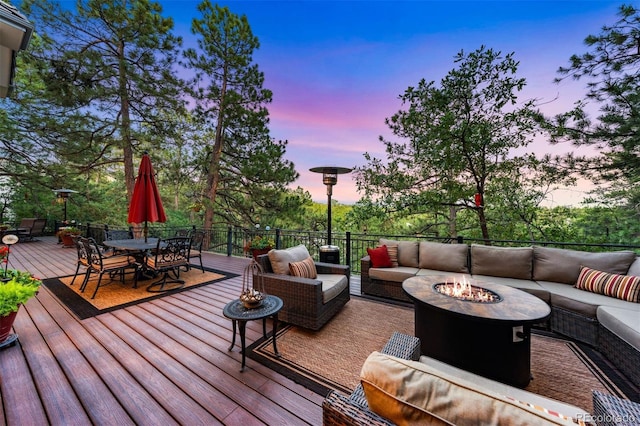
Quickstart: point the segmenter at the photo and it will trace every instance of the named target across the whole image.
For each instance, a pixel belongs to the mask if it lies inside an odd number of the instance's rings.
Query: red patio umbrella
[[[145,151],[142,158],[138,174],[134,188],[132,199],[129,207],[128,218],[128,223],[140,223],[144,222],[144,232],[145,242],[147,242],[148,232],[148,222],[165,222],[166,218],[159,192],[155,181],[154,172],[148,155]]]

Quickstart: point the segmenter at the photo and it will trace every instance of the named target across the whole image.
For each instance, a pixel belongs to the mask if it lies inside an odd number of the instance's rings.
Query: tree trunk
[[[453,238],[457,238],[457,226],[456,222],[457,214],[456,206],[455,205],[451,205],[450,207],[449,205],[449,220],[448,218],[449,226],[449,237]]]
[[[129,100],[127,88],[127,77],[124,56],[124,42],[121,41],[119,47],[119,83],[121,107],[121,130],[124,170],[125,182],[127,193],[127,199],[128,205],[131,201],[135,184],[135,178],[133,162],[133,151],[131,139],[131,126],[129,104]]]
[[[488,231],[484,209],[483,205],[482,207],[478,207],[476,210],[478,215],[480,225],[483,238],[486,245],[491,245],[491,243]]]
[[[225,66],[225,70],[223,74],[220,95],[218,100],[219,104],[218,116],[216,122],[215,140],[208,173],[207,180],[206,196],[210,202],[205,203],[206,206],[204,218],[204,229],[210,229],[213,224],[214,207],[220,178],[220,160],[222,156],[224,142],[225,106],[225,101],[227,85],[227,71]]]

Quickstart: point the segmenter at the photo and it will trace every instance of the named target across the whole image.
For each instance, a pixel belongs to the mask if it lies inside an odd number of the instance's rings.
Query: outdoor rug
[[[85,319],[103,313],[112,311],[162,297],[213,283],[225,279],[237,276],[237,274],[206,268],[204,273],[197,265],[189,270],[180,272],[180,278],[185,280],[185,286],[181,289],[160,293],[152,293],[145,290],[155,279],[139,280],[137,288],[133,289],[133,281],[132,274],[127,274],[124,285],[117,276],[111,282],[108,273],[104,275],[101,285],[94,300],[91,298],[98,280],[97,274],[93,274],[84,292],[80,293],[80,287],[84,278],[84,273],[79,274],[72,287],[70,284],[74,276],[44,279],[43,284],[66,306],[80,319]]]
[[[281,358],[274,357],[272,341],[262,339],[249,346],[247,356],[269,367],[302,385],[323,396],[333,389],[348,394],[358,385],[361,366],[371,352],[382,349],[394,331],[414,335],[414,309],[351,297],[345,308],[320,330],[316,332],[288,325],[277,332],[277,345]],[[574,405],[593,413],[592,393],[594,389],[628,399],[638,398],[626,396],[629,390],[619,384],[626,381],[614,371],[607,371],[598,365],[606,361],[594,351],[589,355],[575,343],[546,334],[535,333],[532,338],[532,356],[531,367],[533,378],[526,390]]]

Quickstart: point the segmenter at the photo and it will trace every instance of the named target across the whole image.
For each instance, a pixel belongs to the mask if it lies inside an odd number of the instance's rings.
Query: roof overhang
[[[30,41],[34,26],[13,6],[0,0],[0,98],[8,96],[11,92],[13,88],[13,82],[15,74],[16,58],[18,50],[26,50]]]

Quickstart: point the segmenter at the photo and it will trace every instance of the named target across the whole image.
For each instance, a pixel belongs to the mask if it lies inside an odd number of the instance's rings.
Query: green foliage
[[[611,182],[610,188],[594,195],[602,200],[639,205],[640,197],[640,140],[639,136],[640,116],[637,111],[640,103],[640,56],[639,52],[640,10],[631,5],[621,5],[619,11],[619,20],[612,25],[605,25],[599,34],[587,36],[584,41],[589,50],[585,53],[571,55],[568,66],[559,68],[558,72],[562,75],[557,81],[567,78],[586,81],[587,94],[585,99],[578,102],[573,110],[553,117],[553,142],[567,141],[579,146],[584,145],[595,147],[600,155],[589,156],[569,154],[564,159],[568,167],[574,168],[596,183]],[[587,112],[587,105],[598,105],[599,114],[594,121]]]
[[[37,294],[39,287],[42,283],[39,279],[33,278],[30,273],[16,270],[8,270],[5,278],[11,278],[6,282],[0,282],[0,316],[5,316],[13,312],[17,312],[20,305],[24,303]],[[1,275],[4,277],[4,270]]]
[[[275,242],[274,238],[258,235],[248,242],[244,250],[258,250],[275,247]]]
[[[197,36],[198,48],[185,50],[185,66],[195,72],[195,76],[186,86],[196,103],[193,113],[193,118],[198,129],[195,133],[202,143],[194,150],[196,170],[200,177],[199,194],[205,205],[203,225],[209,228],[214,222],[216,213],[228,222],[234,221],[259,223],[256,218],[291,208],[294,198],[286,196],[286,185],[294,181],[298,176],[293,164],[284,158],[287,142],[275,140],[269,136],[267,104],[272,100],[272,91],[263,88],[264,76],[252,59],[254,51],[259,47],[258,39],[253,35],[246,16],[235,15],[227,8],[205,0],[197,6],[202,18],[193,19],[192,32]]]
[[[395,142],[382,139],[387,155],[386,161],[364,154],[369,164],[356,170],[357,188],[365,193],[365,197],[383,206],[387,215],[401,217],[419,214],[433,215],[432,220],[445,225],[449,236],[455,237],[458,231],[458,214],[467,209],[475,213],[483,238],[489,238],[488,216],[489,209],[479,208],[472,202],[474,194],[482,194],[487,204],[517,189],[523,202],[532,189],[519,177],[535,171],[541,179],[553,168],[551,164],[543,164],[532,155],[516,156],[514,150],[526,147],[538,130],[538,114],[532,101],[519,104],[517,94],[525,86],[525,79],[516,77],[518,64],[512,53],[503,56],[500,52],[482,47],[468,54],[461,52],[455,57],[456,68],[450,71],[437,86],[434,81],[421,80],[416,87],[409,87],[400,98],[406,107],[385,121],[399,140]],[[503,182],[512,182],[509,188]]]

